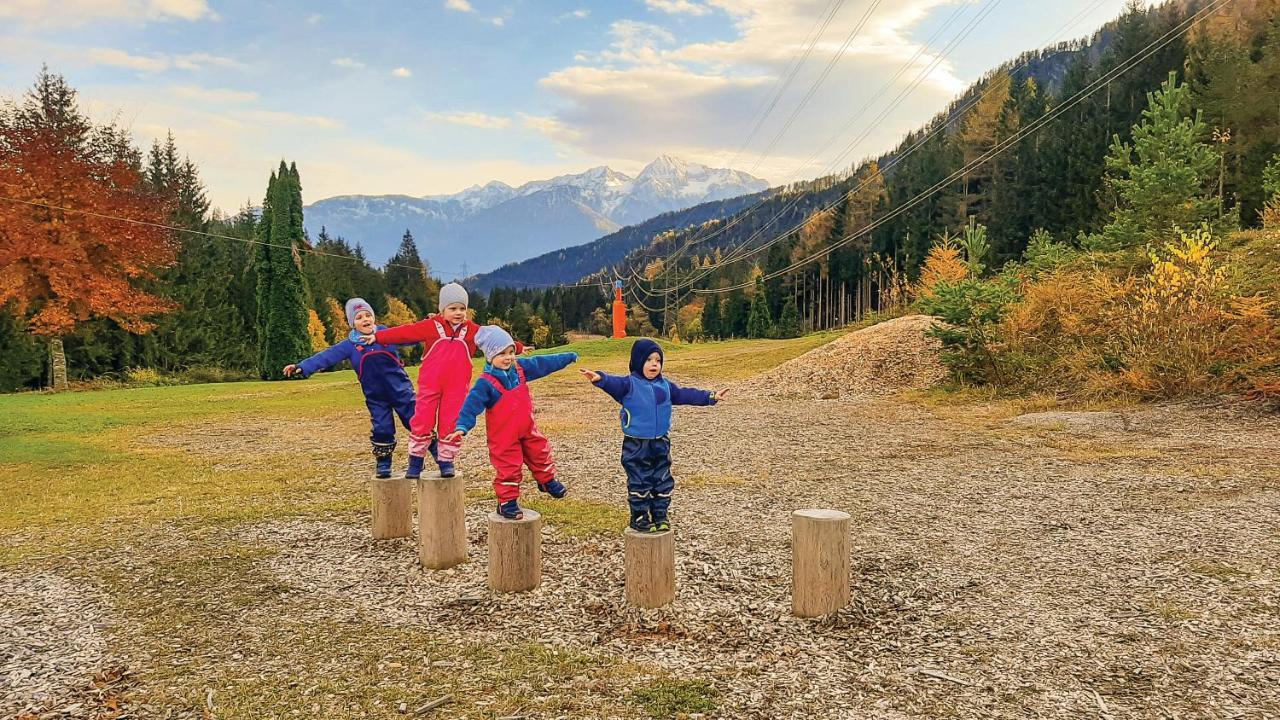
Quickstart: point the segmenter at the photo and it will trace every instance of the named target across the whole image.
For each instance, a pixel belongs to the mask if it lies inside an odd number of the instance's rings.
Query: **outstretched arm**
[[[693,388],[683,388],[668,379],[668,384],[671,391],[671,400],[673,405],[685,405],[702,406],[715,405],[726,391],[715,392]]]
[[[383,344],[409,345],[425,341],[431,337],[438,337],[437,322],[431,317],[418,322],[377,330],[375,336],[377,342]]]
[[[616,376],[597,371],[583,370],[582,374],[596,386],[608,394],[616,401],[621,403],[631,389],[630,376]]]
[[[286,366],[285,375],[300,373],[304,378],[309,377],[316,372],[330,368],[346,359],[350,356],[351,343],[348,339],[343,341],[328,348],[294,365]]]
[[[568,352],[524,358],[518,358],[517,362],[523,370],[528,381],[536,380],[563,369],[578,359],[577,353]]]

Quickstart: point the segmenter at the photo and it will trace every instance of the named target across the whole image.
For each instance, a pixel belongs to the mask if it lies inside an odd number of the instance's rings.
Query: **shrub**
[[[921,298],[922,311],[940,318],[944,322],[933,326],[925,334],[941,339],[942,347],[941,358],[951,371],[954,378],[962,382],[988,383],[1004,381],[995,344],[997,338],[995,329],[1009,306],[1019,298],[1013,281],[1007,278],[985,281],[969,278],[957,281],[942,281],[933,286],[929,295]]]

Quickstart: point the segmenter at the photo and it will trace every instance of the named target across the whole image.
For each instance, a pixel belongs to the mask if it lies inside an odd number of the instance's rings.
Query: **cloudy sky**
[[[31,84],[42,62],[68,78],[95,119],[118,119],[144,144],[172,129],[181,149],[198,162],[215,204],[230,210],[261,198],[269,172],[282,157],[299,163],[307,202],[339,194],[439,194],[495,179],[514,184],[603,164],[633,172],[661,153],[752,172],[775,183],[818,175],[889,147],[991,67],[1032,47],[1087,34],[1122,10],[1123,0],[625,0],[456,0],[305,2],[219,0],[0,0],[0,96],[17,97]],[[789,85],[787,70],[804,58]],[[807,39],[819,36],[806,57]]]

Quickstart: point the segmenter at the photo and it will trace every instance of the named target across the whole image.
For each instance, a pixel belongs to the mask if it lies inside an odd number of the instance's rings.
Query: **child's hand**
[[[715,391],[712,393],[712,397],[717,403],[723,400],[727,394],[728,390],[724,388],[724,390]]]
[[[460,430],[455,430],[454,432],[447,435],[442,440],[449,443],[457,443],[464,437],[465,433]]]
[[[595,383],[599,382],[602,378],[601,374],[591,370],[584,369],[579,372],[591,382]]]
[[[360,344],[365,345],[371,345],[376,344],[376,335],[370,334],[366,335],[360,335]]]
[[[295,364],[288,364],[283,369],[283,373],[285,377],[290,377],[296,374],[301,374],[301,369]]]
[[[524,345],[521,354],[526,355],[533,351],[537,349],[535,345]]]

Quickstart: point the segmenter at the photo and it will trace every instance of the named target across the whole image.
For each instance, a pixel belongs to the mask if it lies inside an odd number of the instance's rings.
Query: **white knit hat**
[[[511,335],[501,327],[494,325],[487,325],[480,328],[477,332],[474,339],[477,346],[484,354],[486,359],[490,361],[508,347],[514,346],[515,342]]]
[[[459,283],[449,283],[441,287],[439,298],[439,309],[442,313],[447,306],[456,303],[461,303],[465,307],[469,307],[469,301],[467,292]]]

